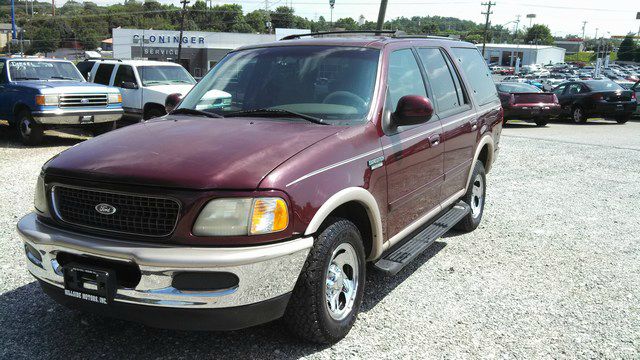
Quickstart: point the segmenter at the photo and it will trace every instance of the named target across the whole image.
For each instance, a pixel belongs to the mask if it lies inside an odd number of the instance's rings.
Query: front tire
[[[535,122],[536,126],[541,127],[543,127],[547,125],[548,124],[548,120],[546,119],[536,119]]]
[[[165,110],[160,108],[161,107],[151,107],[147,110],[146,110],[143,116],[143,120],[148,120],[166,115],[166,111]]]
[[[353,223],[345,219],[335,218],[322,230],[308,256],[293,292],[284,317],[284,323],[293,334],[307,341],[323,344],[335,343],[347,335],[354,323],[361,304],[364,291],[365,273],[365,254],[360,232]]]
[[[36,123],[32,117],[29,111],[25,110],[19,113],[17,117],[18,120],[16,126],[17,133],[19,138],[23,144],[30,146],[37,145],[41,143],[43,139],[44,135],[44,129],[42,125]]]
[[[622,115],[624,116],[619,116],[615,118],[616,122],[619,124],[624,124],[630,120],[631,116],[632,115]]]
[[[453,228],[459,231],[470,232],[476,229],[479,225],[482,219],[485,201],[486,185],[486,175],[484,166],[482,162],[476,161],[467,191],[461,199],[471,207],[471,211],[457,224]]]

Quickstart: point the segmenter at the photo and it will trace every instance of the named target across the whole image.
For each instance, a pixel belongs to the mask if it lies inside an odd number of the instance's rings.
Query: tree
[[[88,50],[94,50],[99,46],[100,42],[100,37],[98,33],[94,29],[90,28],[81,28],[75,35],[76,40],[82,45],[83,49]]]
[[[294,23],[294,9],[286,6],[280,6],[275,9],[275,12],[271,12],[272,26],[274,28],[292,28]]]
[[[245,19],[246,23],[252,27],[255,32],[264,33],[267,31],[266,24],[270,19],[268,13],[264,10],[255,10],[245,15]]]
[[[51,29],[44,27],[40,27],[35,30],[32,34],[32,39],[31,46],[28,50],[28,54],[42,53],[46,53],[54,51],[59,47],[60,43],[60,34],[55,27]]]
[[[618,59],[624,61],[633,61],[636,49],[636,45],[634,41],[633,34],[628,34],[622,42],[618,50]]]
[[[553,45],[554,39],[549,28],[545,25],[539,24],[533,24],[527,31],[525,37],[525,42],[528,43],[546,45]]]
[[[343,18],[339,19],[334,23],[334,27],[338,28],[342,28],[346,30],[358,30],[358,25],[356,21],[352,18],[348,17],[350,18]]]
[[[473,43],[481,43],[483,39],[482,35],[474,34],[472,35],[466,36],[464,39],[465,41]]]

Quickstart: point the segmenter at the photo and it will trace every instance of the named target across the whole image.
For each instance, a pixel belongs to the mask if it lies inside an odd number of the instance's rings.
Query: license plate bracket
[[[105,305],[110,304],[113,300],[117,286],[116,280],[115,271],[110,269],[97,268],[74,263],[70,263],[63,266],[64,278],[64,291],[65,295],[85,301]]]
[[[92,123],[94,122],[94,118],[93,115],[82,115],[84,116],[80,116],[79,121],[81,124]]]

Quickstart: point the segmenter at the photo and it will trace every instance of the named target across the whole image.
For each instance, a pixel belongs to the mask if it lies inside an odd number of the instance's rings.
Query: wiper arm
[[[12,79],[17,80],[44,80],[46,79],[42,79],[34,77],[15,77]]]
[[[272,109],[265,108],[256,109],[241,111],[225,114],[225,117],[232,117],[255,116],[269,116],[286,115],[303,119],[308,121],[314,123],[322,125],[330,125],[323,120],[323,119],[308,115],[304,114],[283,109],[271,108]]]
[[[77,80],[77,79],[69,77],[59,76],[53,76],[49,78],[54,79],[71,80]]]
[[[194,109],[186,108],[179,108],[170,112],[170,114],[184,114],[201,116],[205,116],[211,118],[223,118],[223,116],[218,114],[208,112]]]

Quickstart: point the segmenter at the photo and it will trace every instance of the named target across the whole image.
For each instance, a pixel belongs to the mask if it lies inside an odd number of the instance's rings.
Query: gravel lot
[[[0,354],[0,358],[186,358],[408,358],[640,358],[640,344],[640,218],[638,207],[640,200],[640,121],[620,126],[612,122],[593,122],[583,126],[563,123],[541,128],[519,123],[504,129],[500,155],[488,180],[488,197],[483,224],[472,234],[448,234],[397,276],[387,278],[375,272],[368,273],[364,307],[349,337],[330,348],[298,343],[286,335],[277,323],[230,333],[179,332],[154,329],[136,324],[68,311],[46,298],[25,268],[21,243],[14,229],[16,221],[32,207],[33,186],[40,167],[48,158],[80,140],[71,138],[49,138],[43,147],[26,149],[19,145],[5,126],[0,126]]]

